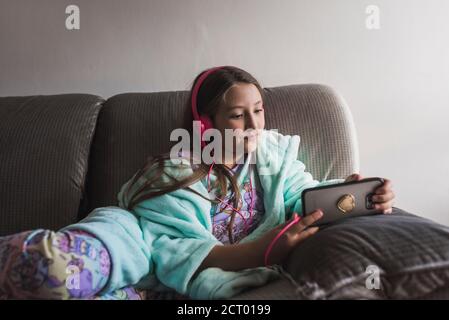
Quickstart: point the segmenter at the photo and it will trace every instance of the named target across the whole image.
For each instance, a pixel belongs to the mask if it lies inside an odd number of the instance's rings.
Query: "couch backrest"
[[[66,94],[52,96],[0,97],[0,236],[24,230],[42,227],[55,229],[74,222],[77,216],[84,191],[85,180],[88,169],[88,159],[96,122],[103,99],[97,96],[82,94]]]
[[[0,236],[29,229],[40,228],[57,229],[76,221],[97,207],[117,204],[116,196],[120,188],[144,163],[148,156],[169,151],[169,137],[172,129],[182,126],[187,96],[186,90],[175,92],[137,93],[122,94],[112,97],[106,101],[97,96],[81,94],[69,94],[49,96],[0,97]],[[266,129],[277,129],[284,134],[299,134],[302,140],[298,158],[304,162],[315,179],[322,180],[346,176],[358,170],[358,149],[353,121],[348,108],[342,98],[327,86],[310,84],[265,88]]]
[[[88,207],[80,212],[80,218],[96,207],[118,204],[116,197],[120,188],[145,162],[147,156],[169,151],[169,138],[172,130],[182,125],[188,93],[184,91],[176,92],[138,93],[119,94],[107,100],[100,114],[91,154],[87,185]],[[351,114],[343,99],[333,90],[326,86],[313,84],[285,86],[265,89],[266,129],[277,129],[284,134],[299,134],[302,140],[298,158],[306,164],[306,169],[311,172],[315,179],[324,180],[344,177],[358,170],[358,152],[355,130]]]

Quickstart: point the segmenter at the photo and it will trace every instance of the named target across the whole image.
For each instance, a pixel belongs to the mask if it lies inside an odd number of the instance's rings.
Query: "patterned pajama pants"
[[[0,299],[89,299],[112,300],[139,300],[144,298],[143,294],[130,287],[123,288],[113,292],[99,295],[100,291],[106,286],[111,269],[111,260],[108,252],[100,240],[83,231],[75,231],[55,232],[43,229],[24,232],[0,238]]]

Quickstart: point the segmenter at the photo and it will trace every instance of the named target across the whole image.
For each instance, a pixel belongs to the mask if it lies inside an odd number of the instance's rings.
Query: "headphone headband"
[[[197,96],[200,88],[205,79],[211,74],[216,71],[223,68],[225,66],[218,66],[220,67],[215,67],[208,70],[202,73],[195,84],[194,88],[192,90],[191,103],[193,118],[195,120],[200,121],[201,119],[198,112],[197,105]]]

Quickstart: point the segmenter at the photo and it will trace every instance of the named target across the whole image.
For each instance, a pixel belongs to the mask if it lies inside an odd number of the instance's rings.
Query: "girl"
[[[96,208],[88,217],[57,232],[38,230],[0,238],[0,295],[11,298],[140,298],[133,288],[150,290],[154,297],[175,293],[194,298],[208,299],[229,298],[249,288],[263,285],[282,276],[281,264],[293,248],[318,231],[318,227],[308,227],[322,216],[323,212],[317,211],[301,219],[301,192],[306,188],[343,181],[339,179],[317,182],[305,169],[304,164],[296,159],[299,146],[299,136],[284,136],[275,132],[264,130],[263,90],[257,81],[247,72],[236,67],[226,66],[209,69],[199,74],[194,81],[188,102],[186,119],[193,138],[190,150],[154,157],[122,187],[118,195],[119,207]],[[384,185],[378,188],[373,199],[377,209],[391,214],[394,196],[390,181],[386,179]],[[207,130],[214,128],[218,134],[210,144],[205,143]],[[198,155],[194,147],[199,137],[202,142],[202,154]],[[199,136],[193,133],[192,119],[200,128]],[[360,180],[360,175],[352,174],[345,181]],[[210,151],[213,162],[207,162],[203,155]],[[225,135],[230,128],[235,135]]]

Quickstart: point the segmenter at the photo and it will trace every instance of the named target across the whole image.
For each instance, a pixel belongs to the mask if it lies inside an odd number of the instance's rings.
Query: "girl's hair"
[[[185,188],[214,203],[218,203],[217,201],[207,198],[190,188],[191,185],[205,177],[208,173],[209,169],[209,165],[203,163],[202,158],[200,164],[193,169],[193,173],[189,176],[180,180],[170,176],[164,170],[167,162],[170,158],[169,153],[148,158],[146,163],[136,174],[133,179],[129,184],[126,192],[129,193],[135,183],[144,175],[151,170],[151,174],[146,179],[144,184],[132,194],[127,207],[128,210],[132,210],[135,205],[142,201],[157,197],[176,190]],[[263,90],[257,80],[249,73],[239,68],[230,66],[226,66],[219,69],[210,74],[203,82],[198,92],[197,99],[197,108],[199,115],[207,115],[213,121],[218,109],[223,102],[226,92],[234,85],[240,83],[252,84],[256,86],[263,98]],[[212,168],[217,179],[214,187],[218,187],[220,191],[220,199],[226,196],[229,183],[231,193],[229,198],[235,208],[237,208],[241,197],[239,187],[232,171],[228,167],[223,164],[215,164]],[[199,78],[206,70],[204,70],[195,78],[185,107],[184,128],[188,130],[191,138],[193,136],[193,119],[191,103],[192,94],[192,90]],[[228,227],[229,239],[233,243],[232,228],[235,217],[235,211],[231,215],[231,221]],[[168,178],[168,182],[161,185],[162,177]]]

